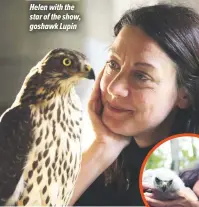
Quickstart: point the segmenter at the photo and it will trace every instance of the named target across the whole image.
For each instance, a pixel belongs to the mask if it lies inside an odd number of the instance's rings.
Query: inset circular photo
[[[160,142],[149,152],[144,161],[141,168],[139,180],[140,190],[141,195],[144,203],[146,207],[181,206],[199,206],[199,139],[199,135],[195,134],[181,134],[172,136]]]

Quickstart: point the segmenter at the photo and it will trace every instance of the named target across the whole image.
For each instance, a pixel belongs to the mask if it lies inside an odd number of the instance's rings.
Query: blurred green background
[[[145,168],[147,169],[151,169],[164,167],[165,168],[169,168],[177,172],[178,173],[182,170],[191,168],[195,166],[198,162],[199,158],[199,138],[197,137],[178,137],[180,138],[175,138],[166,142],[162,144],[152,153],[147,162]]]

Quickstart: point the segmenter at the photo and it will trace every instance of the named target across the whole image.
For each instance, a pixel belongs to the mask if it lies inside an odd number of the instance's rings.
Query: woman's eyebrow
[[[114,48],[109,48],[108,50],[109,54],[110,52],[112,56],[113,54],[120,62],[121,60],[121,59],[119,55],[117,53]]]
[[[157,68],[153,65],[145,62],[138,62],[133,66],[139,66],[144,67],[148,69],[154,70]],[[109,53],[114,56],[120,61],[121,61],[121,58],[116,51],[115,48],[111,47],[110,47],[108,50]]]
[[[140,66],[150,68],[154,70],[155,69],[157,68],[152,65],[148,63],[142,62],[138,62],[134,64],[136,65],[134,66]]]

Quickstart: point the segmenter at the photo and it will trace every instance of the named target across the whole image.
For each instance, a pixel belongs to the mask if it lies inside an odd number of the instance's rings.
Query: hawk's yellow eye
[[[68,58],[64,58],[63,60],[63,64],[66,66],[70,66],[72,63],[72,61]]]

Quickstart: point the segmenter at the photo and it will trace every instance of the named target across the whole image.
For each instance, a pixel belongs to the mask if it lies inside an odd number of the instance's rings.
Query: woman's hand
[[[103,123],[101,119],[101,116],[103,108],[101,101],[100,85],[100,81],[103,74],[103,70],[98,77],[88,105],[88,110],[92,124],[94,132],[95,132],[96,138],[92,145],[83,154],[80,173],[76,182],[75,189],[71,200],[70,201],[69,205],[73,205],[85,190],[93,183],[95,179],[109,167],[115,160],[125,146],[127,146],[130,142],[130,138],[120,135],[115,134],[108,129]]]
[[[114,150],[118,149],[120,151],[130,143],[131,139],[130,137],[126,137],[121,135],[116,134],[109,130],[103,123],[101,117],[103,109],[102,101],[101,100],[101,96],[100,83],[104,70],[102,70],[99,75],[95,83],[95,84],[88,106],[88,110],[89,114],[92,124],[94,132],[96,136],[96,138],[95,142],[99,144],[109,148],[110,146],[110,152],[112,148]]]
[[[150,207],[199,207],[199,202],[196,195],[194,193],[190,188],[184,188],[184,189],[178,192],[179,197],[178,198],[178,199],[170,201],[162,201],[154,199],[154,197],[153,193],[144,192],[146,193],[144,193],[146,200],[148,203]]]

